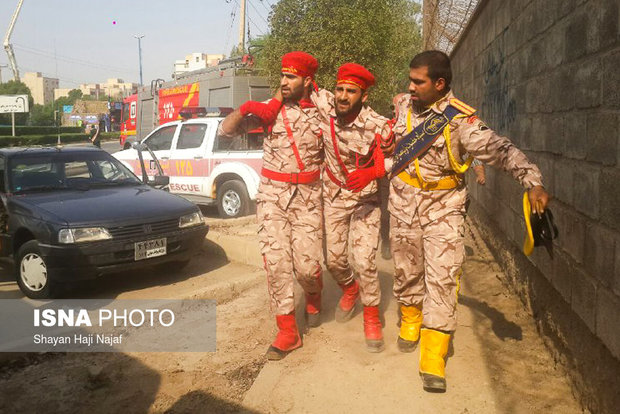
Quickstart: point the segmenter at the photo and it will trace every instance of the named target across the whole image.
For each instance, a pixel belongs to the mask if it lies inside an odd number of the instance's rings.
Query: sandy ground
[[[502,284],[503,276],[474,229],[468,228],[466,244],[468,254],[459,302],[459,327],[454,337],[447,366],[448,390],[447,394],[431,394],[423,392],[417,370],[418,353],[400,354],[396,348],[397,326],[396,305],[391,295],[391,262],[379,259],[386,351],[377,355],[365,351],[360,308],[352,321],[340,325],[334,321],[334,310],[340,293],[327,275],[324,297],[324,324],[304,334],[304,346],[279,362],[266,363],[263,356],[275,333],[262,270],[208,255],[206,245],[188,268],[175,274],[148,272],[138,275],[120,275],[82,285],[66,293],[66,297],[161,298],[217,298],[217,353],[44,354],[23,356],[9,363],[0,364],[0,413],[59,412],[198,413],[243,412],[278,413],[407,412],[482,413],[582,413],[562,369],[555,366],[537,333],[533,321],[517,298]],[[252,220],[241,220],[234,225],[220,228],[228,234],[252,239]],[[0,298],[21,297],[5,271],[0,273]],[[298,320],[303,329],[302,304],[298,303]],[[211,229],[218,231],[215,221]]]

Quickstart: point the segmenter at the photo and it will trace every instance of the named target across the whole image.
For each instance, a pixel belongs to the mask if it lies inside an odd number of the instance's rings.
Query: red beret
[[[359,87],[363,90],[365,90],[369,87],[375,84],[375,78],[370,71],[361,65],[354,63],[345,63],[338,69],[337,78],[337,84],[343,83],[347,83],[355,85]]]
[[[299,51],[295,51],[285,54],[282,58],[282,72],[304,77],[307,76],[313,77],[318,68],[318,61],[311,55],[307,53]]]

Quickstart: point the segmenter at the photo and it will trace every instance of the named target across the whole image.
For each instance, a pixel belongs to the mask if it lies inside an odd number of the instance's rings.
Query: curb
[[[261,268],[263,267],[263,262],[258,241],[253,238],[246,238],[225,234],[216,230],[211,229],[207,236],[207,242],[205,248],[206,253],[222,256],[229,260],[244,264]]]

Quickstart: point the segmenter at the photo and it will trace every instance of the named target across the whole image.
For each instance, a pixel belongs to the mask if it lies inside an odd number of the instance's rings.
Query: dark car
[[[195,251],[199,249],[208,230],[198,207],[183,198],[146,185],[119,161],[104,151],[93,147],[77,147],[51,148],[22,148],[0,149],[0,195],[2,199],[0,222],[0,255],[15,258],[18,285],[26,296],[33,298],[52,297],[59,283],[94,278],[107,273],[173,262],[174,267],[186,265]]]

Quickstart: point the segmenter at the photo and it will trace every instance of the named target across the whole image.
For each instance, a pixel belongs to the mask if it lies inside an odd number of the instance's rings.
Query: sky
[[[143,81],[146,86],[154,79],[170,80],[175,60],[184,60],[186,55],[196,52],[227,55],[238,42],[240,0],[25,0],[10,41],[13,45],[20,74],[27,72],[42,72],[44,76],[59,78],[61,88],[74,88],[83,83],[103,83],[109,78],[120,78],[127,82],[139,82],[138,42],[133,35],[145,35],[141,41],[142,50]],[[268,33],[268,17],[271,6],[279,0],[247,0],[247,9],[251,37]],[[0,33],[3,41],[18,0],[0,0]],[[13,75],[9,67],[2,67],[2,81],[12,79]],[[4,49],[0,48],[0,65],[8,65],[8,58]]]

